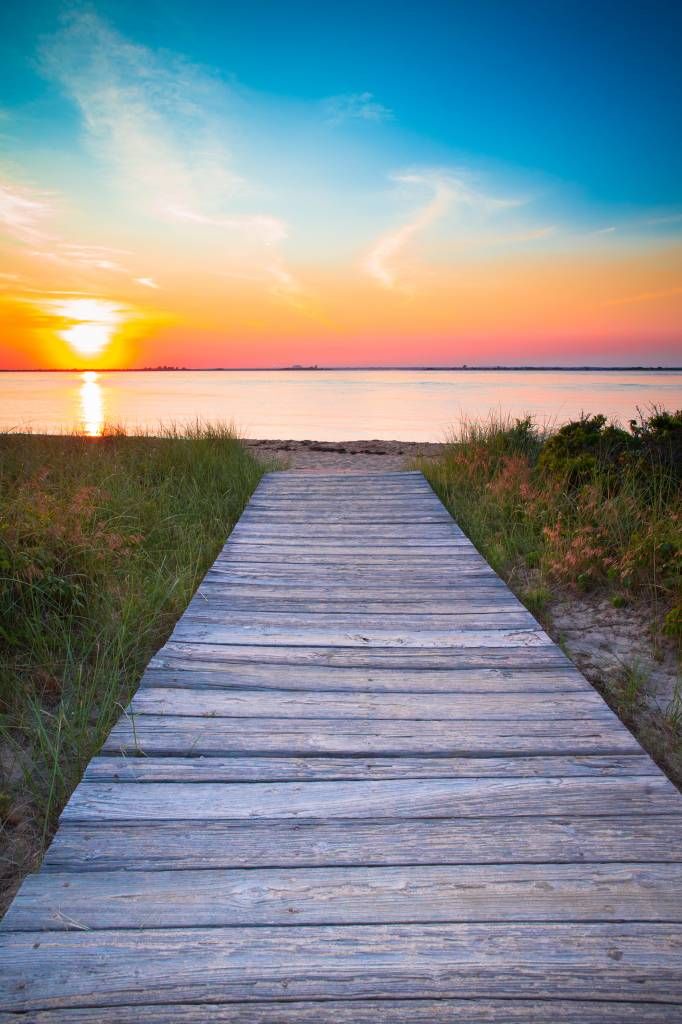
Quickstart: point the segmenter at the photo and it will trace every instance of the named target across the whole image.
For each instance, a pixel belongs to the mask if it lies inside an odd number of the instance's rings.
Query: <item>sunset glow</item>
[[[609,58],[627,64],[627,54],[583,60],[580,25],[566,24],[560,38],[535,5],[493,5],[501,39],[511,34],[520,50],[505,78],[478,9],[433,4],[429,60],[417,61],[410,40],[421,31],[416,10],[368,12],[362,28],[332,11],[310,28],[303,7],[265,4],[272,39],[283,38],[280,50],[262,37],[246,5],[198,12],[175,0],[168,21],[151,32],[135,6],[124,1],[115,20],[108,8],[62,6],[42,0],[21,29],[25,53],[7,52],[7,94],[2,103],[6,159],[0,162],[0,367],[110,368],[167,365],[194,367],[515,364],[573,365],[674,364],[682,362],[682,173],[674,100],[680,79],[664,24],[635,24],[640,74],[636,90],[625,96],[611,87]],[[579,66],[591,103],[566,91]],[[353,66],[335,57],[337,36],[355,54]],[[547,45],[558,72],[533,68]],[[647,50],[647,32],[656,32],[655,50]],[[630,121],[621,125],[620,110],[631,108]]]
[[[68,299],[64,300],[50,300],[45,303],[46,310],[56,317],[62,318],[69,325],[57,331],[58,336],[68,343],[76,354],[87,358],[99,355],[108,347],[111,342],[114,332],[123,319],[122,311],[112,303],[95,299]]]

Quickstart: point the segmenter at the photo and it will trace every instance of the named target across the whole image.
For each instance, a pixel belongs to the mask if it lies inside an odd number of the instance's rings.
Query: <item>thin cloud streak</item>
[[[12,237],[26,244],[34,245],[52,238],[44,227],[45,222],[53,216],[55,209],[52,196],[28,188],[0,182],[0,220]]]
[[[331,97],[323,101],[322,107],[325,118],[328,123],[337,125],[347,121],[356,120],[377,123],[387,122],[394,119],[393,111],[376,100],[371,92],[366,91],[361,93],[343,94]]]
[[[445,172],[426,171],[405,173],[394,175],[393,180],[401,184],[429,188],[432,193],[430,200],[414,212],[411,218],[397,228],[380,237],[374,244],[362,262],[362,269],[385,289],[395,289],[400,281],[398,263],[401,256],[415,238],[448,214],[453,206],[473,209],[486,216],[503,209],[521,205],[523,201],[515,199],[501,199],[483,194],[470,187],[461,177]],[[552,229],[543,228],[542,236]]]

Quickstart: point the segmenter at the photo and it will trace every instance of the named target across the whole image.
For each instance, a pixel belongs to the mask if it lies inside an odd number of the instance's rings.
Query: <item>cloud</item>
[[[9,183],[0,182],[0,222],[11,236],[24,243],[33,245],[41,243],[51,237],[45,228],[45,223],[54,215],[55,209],[52,195]]]
[[[196,211],[170,206],[167,212],[175,218],[198,224],[240,232],[266,246],[272,246],[284,240],[288,235],[288,228],[284,221],[278,218],[263,214],[222,216],[209,216]]]
[[[399,184],[430,191],[430,197],[426,203],[418,207],[403,224],[381,236],[372,246],[362,262],[362,268],[383,287],[393,290],[399,283],[399,260],[414,238],[423,233],[432,225],[443,218],[456,206],[460,212],[467,208],[485,216],[510,207],[521,205],[522,200],[497,198],[478,191],[468,184],[464,177],[450,172],[428,170],[408,172],[394,175],[393,180]],[[549,232],[551,228],[542,228],[540,237]]]
[[[413,184],[425,185],[432,190],[432,196],[428,203],[416,210],[412,217],[398,228],[384,235],[377,240],[364,260],[363,265],[367,273],[385,288],[394,288],[397,281],[396,260],[412,239],[440,218],[449,210],[455,194],[447,179],[410,174],[396,177],[397,181]]]
[[[230,167],[229,154],[223,142],[224,126],[211,112],[226,102],[226,88],[220,81],[175,55],[162,54],[128,41],[92,11],[71,13],[62,29],[41,47],[42,71],[62,88],[80,109],[86,134],[96,155],[118,176],[118,184],[162,209],[174,203],[192,206],[201,195],[225,198],[238,192],[243,183]]]
[[[149,277],[139,277],[135,279],[136,283],[145,287],[153,289],[159,289],[160,286],[156,282],[153,278]]]
[[[330,124],[338,124],[351,120],[358,120],[378,123],[393,120],[394,114],[390,109],[377,101],[371,92],[361,92],[363,93],[343,94],[331,97],[322,102],[322,107],[325,118]]]
[[[35,257],[51,262],[70,266],[85,270],[98,270],[116,273],[128,273],[127,268],[119,262],[118,256],[124,253],[130,255],[129,251],[114,249],[104,246],[73,243],[52,239],[53,245],[48,249],[33,249],[30,254]]]
[[[682,213],[677,213],[669,215],[656,217],[648,219],[645,223],[650,226],[665,225],[679,223],[682,219]]]
[[[211,232],[213,259],[222,260],[214,245],[222,247],[225,263],[238,258],[241,264],[267,275],[273,265],[286,274],[281,256],[272,253],[289,234],[284,220],[260,209],[244,210],[262,190],[235,171],[227,142],[235,133],[236,113],[243,101],[217,75],[176,55],[150,49],[127,40],[91,10],[70,15],[61,30],[44,44],[40,57],[44,73],[58,83],[79,109],[89,146],[120,196],[144,215],[167,223],[180,222]]]
[[[130,255],[129,251],[94,244],[76,243],[67,241],[52,229],[52,224],[61,207],[53,193],[48,193],[7,182],[0,182],[0,222],[12,238],[28,247],[27,254],[36,259],[81,270],[96,270],[117,273],[127,273],[126,267],[119,262],[120,255]]]

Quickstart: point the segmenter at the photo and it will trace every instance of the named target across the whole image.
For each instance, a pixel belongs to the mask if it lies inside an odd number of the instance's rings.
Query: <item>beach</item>
[[[299,440],[247,439],[244,443],[250,452],[262,461],[275,459],[288,469],[313,473],[328,472],[346,472],[351,473],[397,471],[404,469],[411,460],[422,458],[435,458],[443,452],[447,445],[434,443],[409,442],[394,440],[347,441],[331,442],[312,440]]]

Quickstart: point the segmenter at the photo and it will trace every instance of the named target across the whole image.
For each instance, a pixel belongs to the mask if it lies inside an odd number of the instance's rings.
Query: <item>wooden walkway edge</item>
[[[294,472],[265,475],[221,553],[71,799],[40,871],[26,879],[0,926],[0,1020],[44,1024],[492,1024],[682,1024],[682,796],[470,543],[418,472],[310,475]]]

